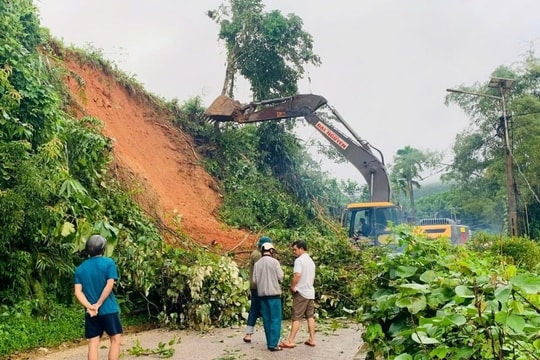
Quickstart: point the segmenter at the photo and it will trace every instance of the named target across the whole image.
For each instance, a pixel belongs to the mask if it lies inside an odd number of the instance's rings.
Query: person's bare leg
[[[119,358],[120,352],[121,338],[121,334],[115,334],[117,335],[110,336],[110,347],[108,355],[108,360],[118,360]]]
[[[299,329],[300,325],[300,321],[298,320],[294,320],[292,323],[291,327],[291,331],[286,343],[290,345],[294,345],[295,343],[295,338]]]
[[[315,345],[315,321],[313,317],[307,319],[307,322],[309,334],[309,343]]]
[[[98,360],[100,338],[101,337],[98,336],[88,339],[88,360]]]

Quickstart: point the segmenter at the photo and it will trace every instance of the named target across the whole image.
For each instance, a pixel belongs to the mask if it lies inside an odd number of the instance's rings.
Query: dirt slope
[[[194,240],[200,243],[212,245],[223,250],[251,247],[256,239],[245,232],[227,228],[216,219],[216,214],[222,202],[217,183],[201,166],[198,155],[194,151],[192,137],[180,131],[168,121],[166,114],[161,113],[147,101],[131,97],[124,87],[119,84],[110,76],[86,64],[80,64],[74,60],[66,60],[65,65],[72,74],[66,79],[78,108],[78,116],[88,115],[101,119],[104,123],[104,134],[114,140],[114,154],[117,173],[130,188],[134,197],[144,208],[147,212],[172,228],[177,229],[179,224],[180,228]],[[84,86],[80,87],[80,79],[84,80]]]

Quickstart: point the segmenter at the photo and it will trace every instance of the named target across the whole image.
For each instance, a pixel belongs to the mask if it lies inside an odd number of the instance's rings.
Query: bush
[[[528,238],[520,237],[516,237],[510,238],[506,236],[493,235],[482,232],[474,235],[472,240],[469,245],[474,251],[486,251],[495,256],[502,256],[506,262],[517,265],[529,271],[533,271],[538,270],[540,262],[540,244]]]
[[[25,301],[9,308],[4,306],[0,308],[0,317],[2,317],[0,324],[0,358],[18,352],[40,347],[49,347],[56,346],[64,342],[82,338],[84,335],[84,310],[80,307],[68,307],[56,305],[52,302],[44,302],[36,300],[34,301]]]
[[[510,238],[508,239],[502,239],[494,242],[490,249],[493,253],[503,255],[508,262],[519,266],[530,271],[533,271],[539,267],[540,261],[540,247],[538,243],[527,238]]]
[[[402,231],[400,235],[404,250],[402,254],[393,254],[380,259],[378,275],[372,280],[375,284],[369,300],[365,305],[360,320],[366,328],[363,337],[368,353],[367,360],[380,358],[406,360],[419,359],[492,359],[496,358],[531,359],[530,355],[540,353],[540,340],[536,337],[540,329],[540,299],[538,295],[540,288],[540,280],[538,275],[500,261],[499,257],[487,251],[477,252],[467,246],[453,247],[443,240],[428,240],[414,237],[411,232]]]

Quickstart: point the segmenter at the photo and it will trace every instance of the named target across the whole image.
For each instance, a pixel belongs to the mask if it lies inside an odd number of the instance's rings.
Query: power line
[[[515,114],[509,115],[509,117],[526,116],[524,115],[539,114],[540,112],[540,111],[533,111],[535,112],[531,112],[525,113]]]
[[[533,190],[531,185],[521,170],[521,169],[514,156],[513,158],[514,162],[519,173],[527,185],[527,186],[538,203],[540,203],[540,199],[538,195]]]

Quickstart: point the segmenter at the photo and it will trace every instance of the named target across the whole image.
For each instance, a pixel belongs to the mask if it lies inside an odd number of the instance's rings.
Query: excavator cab
[[[391,242],[390,234],[391,232],[391,227],[402,223],[401,209],[397,206],[389,202],[371,202],[367,203],[352,203],[347,205],[342,214],[342,225],[347,230],[349,238],[355,243],[359,245],[384,245]]]

